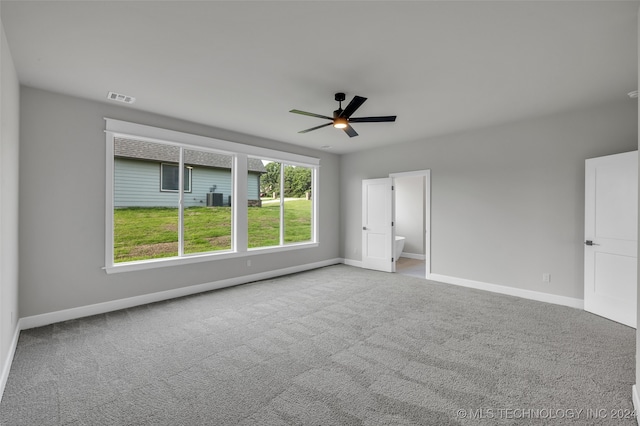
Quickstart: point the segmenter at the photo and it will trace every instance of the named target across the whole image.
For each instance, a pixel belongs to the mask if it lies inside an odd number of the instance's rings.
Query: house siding
[[[206,194],[212,191],[212,187],[215,185],[214,193],[223,193],[223,205],[229,205],[229,198],[232,192],[232,186],[231,171],[226,169],[221,169],[205,168],[194,166],[192,170],[192,192],[185,194],[185,207],[202,206],[206,206]]]
[[[247,183],[248,187],[248,200],[260,200],[260,179],[261,173],[256,173],[250,171],[248,175]]]
[[[118,208],[129,207],[178,207],[178,192],[172,192],[160,191],[160,162],[143,161],[121,158],[116,158],[114,162],[114,207]],[[232,192],[231,170],[193,166],[192,173],[192,191],[185,194],[185,207],[206,206],[206,194],[210,192],[214,184],[216,187],[214,192],[223,194],[223,204],[229,205]],[[249,172],[248,200],[259,200],[259,173]]]
[[[178,194],[171,192],[160,192],[160,163],[139,161],[124,159],[115,159],[114,164],[114,207],[118,208],[125,207],[178,207]]]

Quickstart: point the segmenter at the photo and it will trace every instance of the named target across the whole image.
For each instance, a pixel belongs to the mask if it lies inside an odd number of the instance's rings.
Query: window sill
[[[164,267],[177,266],[205,262],[220,260],[249,257],[258,255],[290,251],[294,250],[318,247],[320,243],[310,242],[304,243],[294,243],[276,247],[252,248],[245,252],[230,252],[210,253],[194,255],[187,255],[183,257],[176,257],[130,262],[125,262],[107,266],[103,268],[107,274],[136,271],[154,269]]]

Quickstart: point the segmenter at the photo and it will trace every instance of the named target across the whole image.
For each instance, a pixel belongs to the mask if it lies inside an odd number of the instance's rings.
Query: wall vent
[[[108,99],[111,100],[125,103],[130,104],[134,103],[136,99],[133,97],[126,95],[113,92],[109,92],[108,95]]]

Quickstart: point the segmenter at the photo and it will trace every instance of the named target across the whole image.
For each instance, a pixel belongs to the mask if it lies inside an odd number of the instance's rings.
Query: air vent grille
[[[136,99],[133,97],[126,95],[113,92],[109,92],[108,95],[108,99],[111,100],[125,103],[130,104],[134,103]]]

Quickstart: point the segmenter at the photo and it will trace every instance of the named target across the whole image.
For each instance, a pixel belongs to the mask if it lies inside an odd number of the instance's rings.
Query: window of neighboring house
[[[179,184],[179,168],[178,164],[161,163],[160,174],[160,179],[161,183],[160,190],[170,192],[178,192]],[[191,192],[191,183],[192,167],[186,166],[184,168],[184,192]]]
[[[107,228],[106,271],[110,272],[141,269],[219,258],[246,256],[250,249],[273,251],[318,246],[317,197],[318,160],[314,158],[124,122],[107,118],[107,125]],[[158,191],[158,163],[160,163],[160,191]]]

